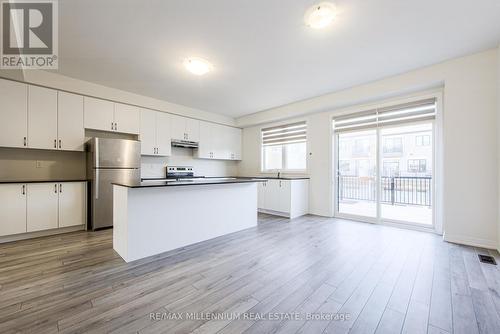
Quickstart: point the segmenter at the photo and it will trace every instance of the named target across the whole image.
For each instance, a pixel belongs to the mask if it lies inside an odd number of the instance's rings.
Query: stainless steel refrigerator
[[[141,149],[139,141],[119,139],[97,138],[93,138],[87,142],[87,174],[90,181],[89,202],[90,215],[89,228],[94,230],[113,226],[113,182],[140,182],[140,173]]]

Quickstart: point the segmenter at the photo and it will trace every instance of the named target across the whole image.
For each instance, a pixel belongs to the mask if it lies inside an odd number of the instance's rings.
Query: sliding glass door
[[[348,115],[334,120],[335,166],[335,216],[374,222],[387,222],[399,224],[415,225],[433,228],[434,176],[434,126],[435,100],[423,100],[416,103],[369,111],[359,114]]]
[[[339,213],[349,215],[376,219],[377,214],[377,129],[370,129],[368,130],[340,133],[337,137],[338,148],[337,177],[337,205]]]

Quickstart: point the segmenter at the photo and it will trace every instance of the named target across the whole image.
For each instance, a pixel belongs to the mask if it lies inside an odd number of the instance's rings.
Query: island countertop
[[[215,185],[224,184],[245,183],[266,182],[267,180],[263,178],[230,177],[226,177],[216,178],[208,177],[210,178],[204,178],[184,180],[181,179],[177,180],[150,180],[139,182],[133,182],[129,183],[125,182],[116,182],[112,184],[115,185],[122,186],[130,188],[141,188],[164,187],[186,186],[203,185]]]

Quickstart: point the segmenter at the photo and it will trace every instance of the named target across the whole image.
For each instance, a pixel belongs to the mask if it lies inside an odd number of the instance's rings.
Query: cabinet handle
[[[62,148],[62,142],[60,138],[59,141],[59,148]]]
[[[279,181],[279,187],[283,186],[282,185],[282,181]]]
[[[114,130],[114,122],[111,122],[111,130]]]
[[[115,121],[115,130],[117,130],[117,123]]]
[[[57,188],[57,184],[55,184],[55,191],[56,195],[58,191]]]
[[[57,141],[58,140],[54,139],[54,148],[57,148]]]
[[[25,189],[26,186],[24,185],[22,185],[22,195],[25,195],[26,194]]]
[[[27,146],[27,137],[24,137],[24,146]]]

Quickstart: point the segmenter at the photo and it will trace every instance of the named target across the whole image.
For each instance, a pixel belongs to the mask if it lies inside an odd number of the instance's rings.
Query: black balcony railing
[[[383,176],[381,179],[381,190],[380,199],[382,203],[415,205],[426,206],[431,206],[432,202],[432,177],[387,177]],[[339,200],[349,199],[354,200],[376,201],[376,179],[373,177],[338,176],[338,188]]]

